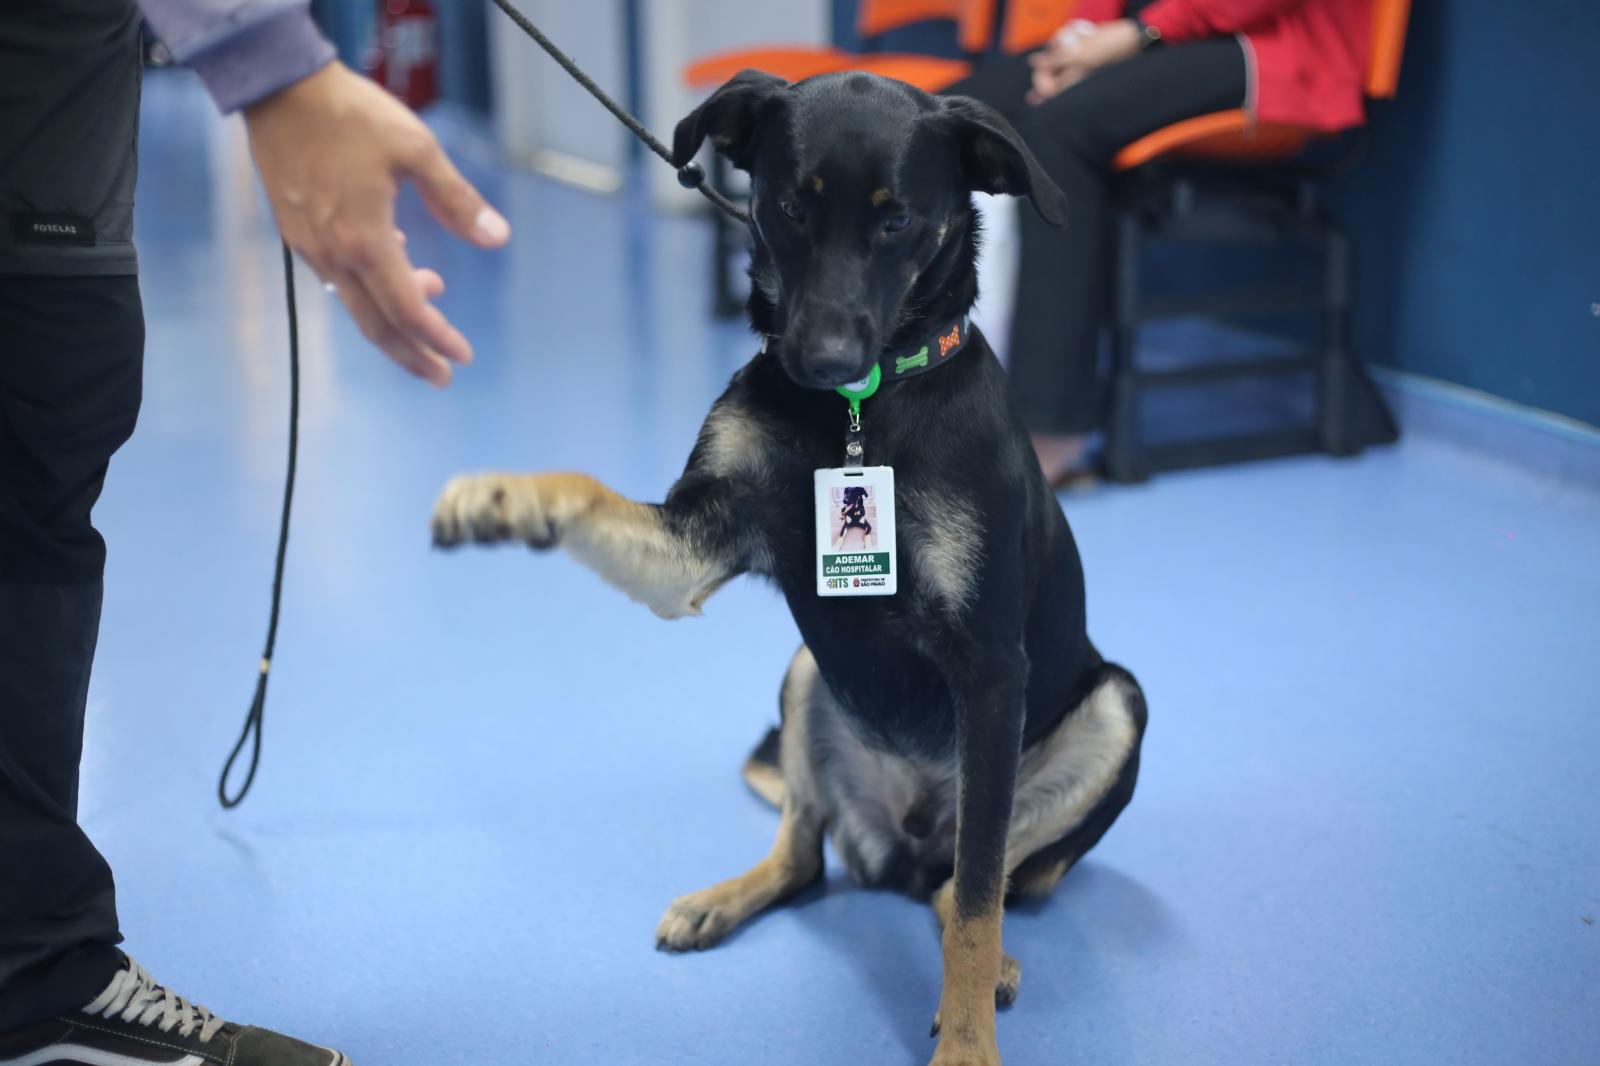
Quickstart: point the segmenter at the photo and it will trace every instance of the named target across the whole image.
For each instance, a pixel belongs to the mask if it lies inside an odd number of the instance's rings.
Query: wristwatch
[[[1139,48],[1143,50],[1161,42],[1162,34],[1159,28],[1146,24],[1141,18],[1134,16],[1132,21],[1139,35]]]

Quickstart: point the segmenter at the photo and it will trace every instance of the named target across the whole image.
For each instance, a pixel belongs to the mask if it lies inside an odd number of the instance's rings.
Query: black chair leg
[[[1329,454],[1340,456],[1354,455],[1361,449],[1351,441],[1349,409],[1352,381],[1347,339],[1350,279],[1349,239],[1333,220],[1327,220],[1323,236],[1323,280],[1322,337],[1317,396],[1317,423],[1320,446]]]
[[[1105,466],[1108,477],[1115,482],[1132,483],[1147,480],[1150,473],[1142,455],[1139,439],[1140,394],[1136,350],[1140,304],[1140,283],[1142,248],[1141,222],[1135,210],[1119,211],[1116,225],[1111,367],[1111,400],[1106,438]]]
[[[734,222],[719,210],[713,210],[712,288],[713,292],[713,315],[718,318],[733,318],[740,315],[744,307],[744,300],[735,292],[733,278],[733,260],[738,251],[739,233]],[[711,171],[709,176],[712,187],[727,197],[730,183],[730,169],[727,161],[719,153],[713,153]]]

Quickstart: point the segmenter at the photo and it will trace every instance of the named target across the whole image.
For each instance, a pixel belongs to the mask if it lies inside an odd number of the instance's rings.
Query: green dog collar
[[[867,377],[837,389],[842,396],[857,402],[870,398],[884,379],[894,381],[924,373],[943,365],[964,349],[969,340],[971,331],[969,318],[964,316],[947,324],[924,343],[902,349],[887,351],[881,355],[878,363]],[[761,351],[767,352],[772,341],[782,341],[778,336],[763,337]]]

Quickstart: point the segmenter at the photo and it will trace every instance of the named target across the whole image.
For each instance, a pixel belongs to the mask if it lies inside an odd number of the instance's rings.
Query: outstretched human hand
[[[402,180],[413,182],[433,216],[453,234],[484,249],[503,245],[510,236],[509,225],[457,171],[431,132],[407,107],[372,82],[336,62],[244,110],[251,150],[285,242],[335,289],[366,337],[404,368],[439,387],[449,383],[453,364],[466,364],[473,357],[469,342],[430,301],[444,291],[444,281],[433,271],[415,269],[406,255],[403,236],[394,226],[394,202]]]

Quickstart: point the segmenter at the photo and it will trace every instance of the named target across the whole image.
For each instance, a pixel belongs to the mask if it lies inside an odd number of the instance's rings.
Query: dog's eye
[[[789,199],[784,199],[779,201],[779,207],[784,216],[792,221],[798,222],[804,220],[804,214],[797,202]]]
[[[883,227],[885,232],[892,233],[903,231],[910,225],[911,217],[907,214],[898,214],[887,219],[884,223]]]

